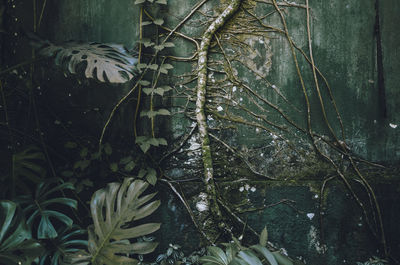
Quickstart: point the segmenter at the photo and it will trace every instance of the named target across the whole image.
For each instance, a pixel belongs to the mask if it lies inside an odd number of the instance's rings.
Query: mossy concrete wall
[[[375,253],[378,245],[367,229],[360,210],[340,181],[331,182],[321,205],[320,189],[324,178],[335,175],[335,170],[309,153],[305,153],[301,159],[296,154],[292,154],[288,145],[277,140],[274,134],[264,135],[254,128],[238,127],[237,130],[220,132],[219,136],[247,159],[239,159],[220,146],[213,148],[219,192],[238,210],[244,205],[254,210],[242,212],[241,216],[258,232],[267,225],[270,235],[270,240],[293,256],[302,257],[310,264],[352,264],[382,253]],[[334,0],[329,2],[319,1],[310,1],[312,42],[315,62],[330,84],[339,111],[343,120],[347,144],[352,153],[365,159],[392,164],[400,162],[400,74],[400,41],[398,28],[400,5],[397,0],[378,1],[378,10],[375,2],[359,0],[350,1]],[[52,41],[77,40],[122,43],[131,48],[138,39],[139,31],[138,23],[139,9],[132,0],[107,1],[103,0],[60,0],[49,2],[40,31]],[[258,37],[243,35],[241,41],[252,47],[255,52],[246,52],[233,45],[228,48],[232,51],[248,57],[247,65],[234,65],[237,75],[274,103],[283,108],[291,118],[302,126],[306,124],[304,100],[289,46],[284,36],[273,36],[267,34]],[[172,243],[197,245],[200,240],[183,206],[168,190],[168,185],[159,184],[166,192],[163,196],[162,220],[164,224],[160,233],[162,242],[161,249]],[[182,185],[194,210],[202,186],[200,180],[202,170],[198,140],[196,132],[183,147],[183,151],[171,157],[165,164],[166,173],[177,181],[185,179],[199,179]],[[369,178],[377,189],[378,200],[382,204],[384,221],[387,228],[388,242],[393,252],[400,247],[399,239],[400,233],[395,220],[399,219],[399,174],[395,171],[385,175],[373,175]],[[286,7],[285,12],[291,36],[298,46],[308,53],[307,33],[304,8]],[[209,1],[178,31],[196,38],[200,37],[208,21],[203,15],[216,16],[221,10],[219,1]],[[166,126],[158,129],[158,133],[169,139],[171,146],[179,142],[190,130],[193,122],[177,109]],[[328,134],[323,122],[318,99],[313,89],[313,82],[309,64],[299,56],[300,69],[306,71],[304,75],[311,101],[311,117],[315,130],[322,135]],[[107,111],[128,88],[97,86],[92,84],[88,95],[81,99],[81,104],[97,102],[104,104]],[[172,28],[188,14],[197,1],[170,0],[168,5],[155,13],[166,21],[166,25]],[[176,47],[172,50],[175,56],[191,56],[195,50],[195,45],[178,38],[173,40]],[[32,18],[26,10],[30,10],[28,3],[24,3],[20,10],[15,12],[21,24],[28,26]],[[174,75],[186,74],[196,68],[192,62],[176,62]],[[271,11],[271,7],[256,1],[247,1],[259,17]],[[340,128],[332,105],[327,105],[328,117],[335,131],[340,135]],[[178,97],[162,103],[181,107],[187,103],[187,98]],[[246,67],[251,68],[269,82],[269,86],[262,85],[260,79],[249,73]],[[285,104],[272,90],[275,86],[294,107]],[[274,112],[268,112],[274,121],[286,125],[286,121]],[[279,179],[274,181],[260,178],[254,171]],[[218,124],[211,118],[208,123],[213,130],[218,131]],[[269,22],[279,26],[280,20],[275,13]],[[246,102],[247,93],[236,96]],[[60,74],[57,84],[61,87],[64,82]],[[303,141],[293,140],[295,145],[305,145]],[[111,96],[104,97],[103,91],[108,89]],[[78,85],[75,91],[84,90],[84,85]],[[176,82],[177,90],[185,88]],[[325,86],[323,97],[328,98]],[[303,6],[305,1],[295,1]]]

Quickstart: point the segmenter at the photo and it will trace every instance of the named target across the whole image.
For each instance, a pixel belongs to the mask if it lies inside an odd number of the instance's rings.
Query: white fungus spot
[[[307,216],[311,221],[315,215],[314,213],[307,213]]]
[[[200,201],[196,203],[196,209],[200,212],[207,211],[209,209],[208,204],[204,201]]]

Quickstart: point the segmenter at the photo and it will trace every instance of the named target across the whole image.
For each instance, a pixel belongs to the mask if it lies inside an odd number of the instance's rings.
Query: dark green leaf
[[[111,163],[110,166],[111,171],[113,172],[117,172],[118,170],[118,164],[116,163]]]
[[[148,174],[146,175],[146,179],[150,184],[154,186],[156,184],[157,180],[157,175],[156,170],[155,170],[151,168],[149,169],[148,170]]]
[[[265,258],[266,258],[271,265],[278,265],[278,264],[275,258],[271,252],[265,247],[261,245],[255,245],[250,247],[255,250]]]
[[[162,25],[164,22],[164,20],[160,18],[161,19],[156,19],[152,22],[157,25]]]
[[[104,147],[104,150],[107,155],[111,155],[112,153],[112,148],[110,144],[108,143],[106,143]]]
[[[140,84],[144,86],[146,86],[150,85],[150,82],[146,80],[140,80],[139,83]]]
[[[267,245],[268,239],[268,232],[266,226],[265,226],[261,233],[259,241],[259,244],[264,247],[268,246]]]
[[[175,47],[175,44],[171,42],[165,42],[164,45],[166,47]]]
[[[130,162],[126,164],[124,168],[125,170],[125,171],[129,172],[133,170],[135,168],[135,164],[134,161],[130,161]]]

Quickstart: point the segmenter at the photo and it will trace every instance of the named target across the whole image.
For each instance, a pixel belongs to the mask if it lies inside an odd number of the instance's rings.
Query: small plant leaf
[[[268,232],[266,226],[265,226],[261,233],[259,241],[259,244],[264,247],[268,246],[267,245],[268,239]]]
[[[171,42],[165,42],[164,45],[166,47],[175,47],[175,44]]]
[[[136,0],[134,4],[136,5],[144,3],[146,0]]]
[[[146,86],[150,85],[150,82],[146,80],[141,80],[137,82],[140,82],[138,83],[144,86]]]
[[[134,161],[130,161],[130,162],[126,164],[124,168],[125,170],[125,171],[129,172],[133,170],[135,168],[135,164]]]
[[[111,163],[110,166],[111,171],[113,172],[117,172],[118,170],[118,164],[116,163]]]
[[[156,3],[159,4],[167,5],[167,0],[157,0]]]
[[[146,180],[152,185],[154,186],[156,184],[157,180],[157,174],[155,169],[151,168],[147,170],[149,171],[148,172],[146,176]]]
[[[112,148],[110,144],[108,143],[106,143],[104,147],[104,150],[107,155],[111,155],[112,153]]]
[[[160,18],[161,19],[156,19],[152,22],[157,25],[162,25],[164,22],[164,20]]]

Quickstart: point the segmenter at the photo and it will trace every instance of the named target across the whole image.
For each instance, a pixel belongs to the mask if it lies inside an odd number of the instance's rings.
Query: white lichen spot
[[[389,125],[391,128],[395,129],[399,126],[397,124],[389,123]]]
[[[208,210],[209,208],[208,203],[205,201],[198,201],[196,204],[196,208],[199,212],[203,212]]]
[[[314,213],[307,213],[307,216],[311,221],[315,215]]]
[[[219,111],[223,111],[223,107],[222,106],[218,106],[217,109]]]
[[[318,235],[317,230],[314,226],[311,226],[308,234],[309,244],[309,248],[315,248],[315,249],[319,254],[323,254],[326,252],[327,248],[327,246],[325,245],[321,245],[321,244],[318,239]]]

